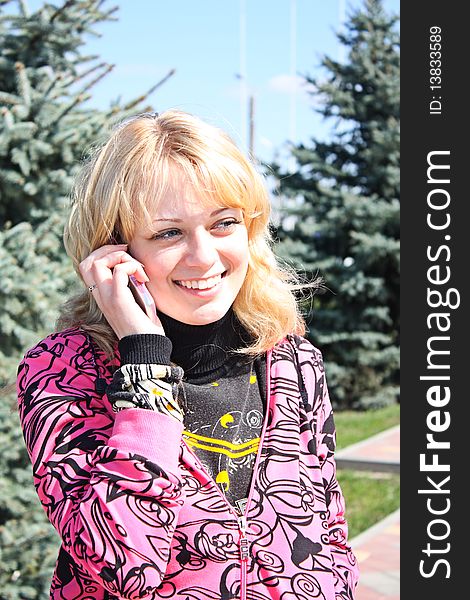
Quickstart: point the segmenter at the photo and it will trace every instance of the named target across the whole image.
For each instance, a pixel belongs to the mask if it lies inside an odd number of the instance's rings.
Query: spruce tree
[[[31,14],[24,0],[0,0],[0,282],[0,386],[14,380],[17,365],[24,351],[53,329],[59,306],[70,291],[74,277],[61,240],[72,180],[87,150],[116,122],[133,113],[152,109],[143,105],[152,90],[124,105],[114,101],[105,112],[91,108],[93,86],[113,68],[84,53],[83,47],[88,36],[97,34],[95,28],[101,23],[113,19],[116,9],[102,0],[68,0],[56,5],[47,3]],[[32,484],[31,466],[24,447],[13,395],[2,394],[0,408],[0,595],[4,599],[46,598],[59,545],[58,536],[45,518]]]
[[[396,401],[398,397],[399,341],[399,37],[396,17],[386,13],[380,0],[366,0],[361,8],[350,15],[344,31],[337,36],[347,50],[347,60],[339,62],[327,56],[322,58],[322,78],[305,77],[313,87],[318,111],[332,127],[328,141],[312,138],[311,143],[291,147],[297,167],[292,175],[277,165],[273,165],[285,211],[279,227],[279,254],[311,277],[320,274],[325,281],[326,290],[315,297],[314,303],[304,301],[310,329],[309,338],[324,351],[330,388],[335,406],[361,408],[383,405]]]

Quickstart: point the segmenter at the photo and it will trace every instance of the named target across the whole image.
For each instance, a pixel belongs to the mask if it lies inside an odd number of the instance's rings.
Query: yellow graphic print
[[[184,436],[188,445],[194,447],[213,452],[223,454],[233,459],[242,457],[252,453],[256,453],[259,446],[260,438],[258,437],[243,443],[235,444],[228,441],[218,439],[194,434],[188,431],[184,431]]]
[[[183,434],[187,444],[191,447],[226,456],[230,459],[238,459],[250,455],[256,454],[258,450],[260,441],[260,436],[244,442],[235,443],[215,437],[201,435],[185,430]],[[230,487],[230,477],[228,469],[221,469],[216,476],[216,481],[227,493]],[[231,413],[226,413],[218,419],[218,425],[224,430],[230,429],[230,427],[235,421],[235,416]],[[257,383],[257,379],[256,375],[250,374],[249,385]],[[208,384],[213,387],[219,387],[219,383],[215,381]],[[222,436],[222,431],[219,431]]]
[[[228,472],[225,470],[223,470],[218,473],[216,478],[216,482],[225,486],[225,491],[228,491],[230,487],[230,482]]]
[[[222,427],[227,428],[228,428],[228,424],[233,422],[234,420],[234,416],[229,413],[225,413],[220,419],[220,423]]]
[[[251,374],[249,383],[252,384],[256,383],[257,381],[257,376],[253,374]],[[210,383],[210,386],[214,387],[218,387],[219,385],[220,384],[216,381]]]

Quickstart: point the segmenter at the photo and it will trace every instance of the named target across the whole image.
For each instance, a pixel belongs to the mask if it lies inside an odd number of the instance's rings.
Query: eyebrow
[[[154,219],[153,222],[163,222],[161,221],[168,222],[175,222],[180,223],[184,221],[182,219],[174,218],[157,218],[159,219]],[[210,218],[214,217],[215,216],[224,211],[232,209],[232,207],[225,207],[217,209],[210,214]]]

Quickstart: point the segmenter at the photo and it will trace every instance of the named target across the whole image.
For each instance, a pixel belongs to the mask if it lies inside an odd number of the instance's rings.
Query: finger
[[[138,281],[145,282],[149,280],[141,263],[131,257],[127,254],[118,258],[123,261],[115,264],[116,260],[109,259],[109,255],[104,256],[99,260],[93,261],[91,269],[87,273],[87,277],[94,278],[95,287],[92,291],[93,298],[99,308],[116,334],[119,338],[136,333],[157,333],[164,336],[164,330],[156,314],[150,314],[139,307],[129,287],[129,276],[134,275]],[[113,268],[109,268],[109,264],[114,264]]]
[[[129,286],[129,276],[133,275],[139,282],[145,283],[149,280],[141,264],[135,261],[125,261],[116,265],[112,270],[108,269],[102,272],[96,264],[94,267],[94,279],[95,287],[91,290],[96,301],[100,304],[106,304],[113,302],[119,304],[121,300],[127,302],[130,298],[128,284]]]
[[[96,283],[97,279],[100,280],[110,279],[112,271],[115,267],[117,265],[122,263],[131,262],[142,267],[141,263],[140,263],[125,251],[112,251],[98,258],[95,256],[91,255],[80,264],[80,272],[85,283]]]
[[[126,262],[118,264],[114,267],[113,272],[113,284],[118,287],[122,285],[128,286],[129,281],[129,276],[133,276],[140,282],[144,283],[150,281],[144,270],[143,266],[139,262],[133,261],[135,262]]]
[[[86,258],[82,262],[81,264],[84,269],[88,269],[92,267],[95,263],[101,263],[104,265],[111,267],[118,263],[133,258],[126,251],[125,249],[119,250],[115,248],[106,252],[100,252],[96,251],[92,253]],[[100,250],[104,250],[102,247]]]
[[[80,264],[87,264],[103,257],[106,255],[115,251],[127,251],[127,244],[111,245],[108,244],[100,247],[95,250],[88,255]]]

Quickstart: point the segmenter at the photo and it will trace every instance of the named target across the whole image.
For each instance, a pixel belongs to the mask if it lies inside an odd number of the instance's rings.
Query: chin
[[[183,319],[177,317],[173,317],[184,322],[190,325],[206,325],[217,321],[221,319],[230,310],[231,304],[230,305],[223,307],[218,308],[214,307],[203,307],[195,311],[191,314],[186,314]]]

